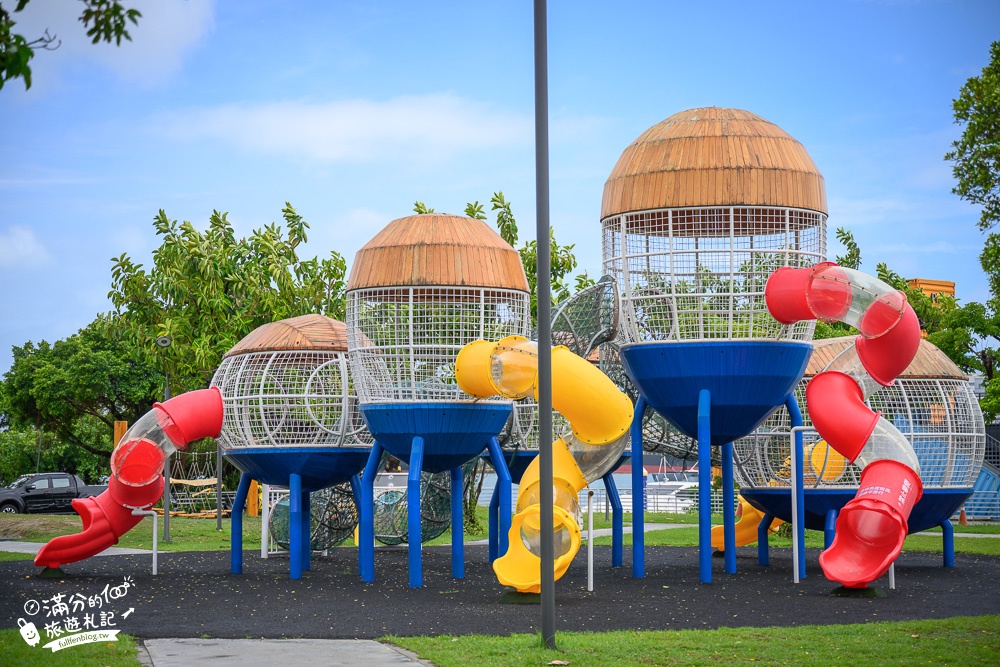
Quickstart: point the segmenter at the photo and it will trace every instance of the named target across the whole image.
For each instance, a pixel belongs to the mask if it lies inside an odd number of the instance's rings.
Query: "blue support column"
[[[698,412],[699,519],[699,573],[701,583],[712,583],[711,508],[711,426],[710,422],[711,410],[711,393],[703,388],[699,393]]]
[[[301,545],[302,553],[302,569],[305,571],[311,570],[311,555],[312,551],[311,540],[311,500],[309,491],[302,491],[302,512],[301,516],[302,522],[302,541]]]
[[[302,578],[302,532],[302,498],[301,475],[292,472],[289,476],[289,527],[290,579],[296,580]]]
[[[367,582],[373,582],[375,569],[374,560],[374,484],[383,452],[383,448],[377,440],[373,446],[361,480],[362,501],[359,510],[359,565],[362,581]]]
[[[736,574],[735,504],[735,496],[733,474],[733,444],[729,442],[721,446],[722,462],[722,477],[724,552],[724,569],[727,574]]]
[[[243,508],[246,502],[252,477],[244,472],[241,476],[231,513],[231,574],[242,574],[243,564]]]
[[[359,475],[356,474],[351,476],[350,483],[353,497],[359,519],[359,527],[363,492],[361,486],[361,481]],[[360,556],[358,562],[358,571],[360,576],[361,570]],[[360,543],[360,528],[359,530],[359,545]]]
[[[641,395],[636,401],[633,420],[631,426],[632,504],[632,524],[633,546],[632,554],[633,566],[633,578],[643,578],[645,574],[644,549],[643,472],[642,433],[642,419],[647,406],[645,399]]]
[[[954,530],[949,518],[945,518],[941,523],[943,542],[943,567],[948,568],[955,568]]]
[[[491,462],[497,475],[497,481],[494,490],[494,496],[497,500],[496,529],[497,535],[495,541],[493,537],[493,524],[491,523],[491,549],[490,562],[506,553],[509,545],[508,536],[512,520],[512,479],[497,438],[493,437],[488,441],[488,446]],[[491,522],[494,518],[492,507],[493,503],[491,498]]]
[[[451,522],[452,544],[452,577],[458,579],[464,578],[464,528],[463,505],[463,475],[461,466],[451,469]]]
[[[422,556],[421,501],[420,487],[424,450],[424,438],[415,435],[412,440],[407,486],[408,536],[408,556],[409,584],[411,588],[422,588]]]
[[[835,509],[828,509],[824,518],[824,550],[830,548],[835,537],[836,527],[836,522],[839,512]]]
[[[798,543],[799,562],[798,573],[800,579],[804,579],[806,575],[805,540],[805,521],[803,520],[805,509],[804,480],[804,462],[803,435],[801,431],[795,433],[794,443],[797,465],[793,473],[793,487],[792,492],[796,494],[796,500],[799,511],[799,520],[795,528],[796,533],[793,537]],[[793,392],[787,398],[785,404],[790,416],[791,427],[803,426],[803,422],[801,413]]]
[[[612,508],[612,567],[621,567],[623,560],[623,509],[619,494],[612,473],[607,473],[602,478],[604,482],[607,496]]]
[[[765,513],[758,525],[758,564],[761,566],[769,566],[769,528],[774,519],[773,515],[769,513]]]

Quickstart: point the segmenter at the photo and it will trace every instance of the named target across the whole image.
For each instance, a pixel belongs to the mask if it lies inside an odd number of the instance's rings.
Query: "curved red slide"
[[[80,533],[56,537],[41,548],[34,561],[36,565],[54,568],[91,557],[116,544],[121,536],[137,525],[143,517],[132,515],[133,510],[147,508],[161,497],[164,485],[163,466],[167,456],[178,449],[184,449],[189,442],[205,437],[215,437],[222,431],[223,405],[218,388],[213,388],[182,394],[163,403],[158,403],[132,426],[112,453],[111,464],[112,472],[107,490],[96,497],[72,500],[72,505],[82,519],[83,529]]]
[[[825,370],[812,379],[805,390],[808,408],[814,427],[831,446],[852,462],[862,457],[868,464],[863,470],[857,495],[839,512],[833,544],[819,556],[825,577],[848,588],[862,588],[883,575],[898,556],[908,530],[907,522],[910,512],[923,493],[919,472],[892,456],[916,462],[912,447],[892,424],[866,406],[863,386],[875,387],[867,378],[887,387],[911,363],[919,344],[919,321],[903,295],[880,280],[826,261],[806,269],[781,268],[771,275],[764,292],[769,311],[780,323],[789,324],[805,319],[848,322],[862,332],[855,341],[856,365],[851,368],[852,356],[841,355],[827,366],[841,365],[848,371]],[[881,445],[877,453],[868,447],[877,440]]]

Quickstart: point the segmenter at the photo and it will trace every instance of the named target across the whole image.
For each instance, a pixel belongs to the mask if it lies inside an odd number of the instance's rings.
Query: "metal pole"
[[[222,498],[222,458],[221,445],[217,443],[216,479],[217,503],[217,531],[222,531],[222,513],[223,509]],[[232,511],[236,511],[234,507]]]
[[[556,649],[555,626],[553,504],[552,405],[551,330],[549,188],[547,65],[547,11],[546,0],[534,0],[534,7],[536,195],[537,292],[538,342],[539,465],[540,481],[540,569],[542,623],[541,627],[543,644],[550,649]]]
[[[170,517],[171,495],[170,491],[171,465],[171,457],[169,454],[164,461],[164,482],[163,505],[164,510],[163,533],[163,542],[171,542],[170,533]],[[166,370],[165,373],[164,402],[167,402],[171,397],[171,393],[169,385],[169,374]]]
[[[588,517],[588,571],[587,588],[588,592],[594,591],[593,576],[594,547],[593,542],[593,502],[594,490],[588,490],[588,503],[587,507]]]

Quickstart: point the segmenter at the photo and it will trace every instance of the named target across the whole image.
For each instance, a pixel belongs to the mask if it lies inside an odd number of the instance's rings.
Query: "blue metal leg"
[[[420,491],[422,466],[424,450],[424,438],[415,435],[412,441],[407,485],[408,523],[408,555],[409,583],[411,588],[422,588],[422,546],[421,515],[421,496]]]
[[[835,509],[831,509],[827,511],[824,520],[824,550],[829,549],[832,544],[835,537],[836,529],[836,522],[839,512]]]
[[[361,481],[359,475],[356,474],[351,476],[350,483],[355,504],[359,519],[359,526],[360,524],[360,510],[362,503],[362,498],[363,492],[361,486]],[[360,559],[359,557],[358,566],[358,572],[361,574]],[[360,537],[360,529],[359,531],[359,539]]]
[[[950,520],[946,518],[941,523],[943,539],[943,567],[948,568],[955,568],[954,530]]]
[[[451,521],[452,543],[452,577],[458,579],[464,578],[464,528],[463,505],[463,474],[461,466],[451,470]]]
[[[796,494],[796,501],[800,517],[804,517],[805,507],[804,484],[804,464],[803,435],[801,431],[795,433],[795,439],[794,443],[797,463],[796,470],[793,471],[793,487],[792,492]],[[806,575],[805,540],[805,520],[799,520],[795,528],[796,533],[793,537],[798,543],[799,562],[798,573],[800,579],[804,579]],[[787,398],[785,404],[790,416],[791,427],[802,426],[802,415],[793,392]]]
[[[774,519],[773,515],[769,513],[765,513],[758,526],[758,564],[761,566],[769,566],[769,528]]]
[[[607,496],[612,508],[612,567],[621,567],[623,560],[623,509],[619,494],[612,473],[608,473],[602,478],[604,482]]]
[[[632,578],[644,578],[645,574],[644,549],[643,473],[642,434],[642,419],[647,406],[644,398],[640,396],[636,401],[633,421],[631,425],[632,504],[633,570]]]
[[[497,527],[496,555],[491,557],[491,563],[494,558],[506,553],[509,547],[508,536],[512,520],[512,479],[497,438],[493,436],[488,443],[488,449],[493,467],[497,475],[495,490],[498,504]]]
[[[698,475],[699,485],[699,574],[701,583],[712,583],[711,510],[711,427],[710,423],[711,409],[711,393],[703,388],[699,393],[698,412],[698,461],[699,471]]]
[[[242,473],[231,513],[231,574],[242,574],[243,562],[243,508],[246,502],[252,477],[247,473]]]
[[[374,484],[378,468],[384,449],[377,440],[373,446],[361,480],[362,501],[359,508],[359,565],[362,581],[367,582],[373,582],[375,569],[374,560]]]
[[[733,446],[731,442],[721,446],[722,462],[722,482],[724,538],[724,568],[726,573],[732,574],[736,573],[735,507],[735,496],[733,474]]]
[[[302,551],[302,568],[306,571],[311,570],[311,555],[312,551],[311,540],[311,500],[309,491],[302,491],[302,541],[301,545]]]
[[[296,473],[291,473],[289,479],[289,504],[290,514],[289,518],[290,524],[289,530],[290,574],[290,579],[296,580],[302,578],[302,538],[302,497],[301,476]]]

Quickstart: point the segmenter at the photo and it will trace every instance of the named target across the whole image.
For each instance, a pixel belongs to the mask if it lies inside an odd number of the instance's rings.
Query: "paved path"
[[[0,539],[0,551],[31,554],[36,554],[45,543],[30,542]],[[153,554],[151,550],[111,547],[100,553],[96,556],[129,555]]]
[[[279,665],[283,667],[316,667],[320,665],[331,667],[391,667],[432,664],[397,648],[369,640],[332,640],[310,639],[266,640],[238,639],[147,639],[140,650],[140,660],[149,667],[187,667],[200,664],[215,667],[243,667],[266,664]]]

